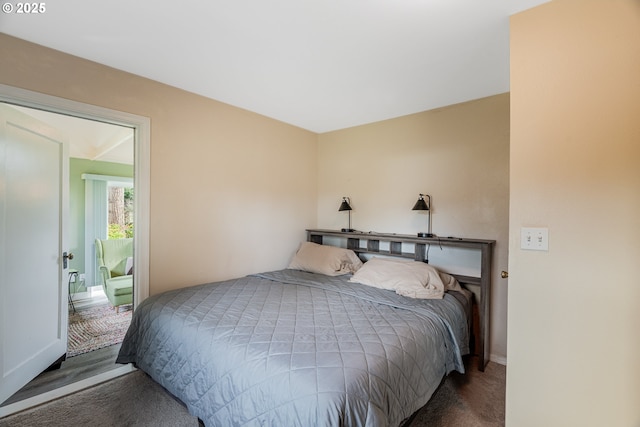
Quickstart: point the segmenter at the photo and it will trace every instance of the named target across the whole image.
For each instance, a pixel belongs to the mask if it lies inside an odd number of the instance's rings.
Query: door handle
[[[66,269],[68,266],[68,260],[72,260],[74,258],[74,254],[72,253],[63,252],[63,269]]]

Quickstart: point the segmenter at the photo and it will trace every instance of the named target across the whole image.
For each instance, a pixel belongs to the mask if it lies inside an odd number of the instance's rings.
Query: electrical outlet
[[[549,247],[548,238],[548,228],[538,228],[522,227],[521,230],[521,249],[528,250],[544,251],[548,251]]]
[[[83,282],[85,281],[85,275],[86,274],[82,273],[78,276],[80,276],[80,281]]]

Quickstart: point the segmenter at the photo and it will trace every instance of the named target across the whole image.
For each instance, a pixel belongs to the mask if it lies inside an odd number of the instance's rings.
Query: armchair
[[[119,306],[133,303],[133,280],[132,269],[128,269],[127,261],[133,258],[133,239],[129,238],[127,239],[112,239],[106,240],[96,239],[95,243],[97,262],[103,289],[110,303],[115,309],[117,314],[119,311]]]

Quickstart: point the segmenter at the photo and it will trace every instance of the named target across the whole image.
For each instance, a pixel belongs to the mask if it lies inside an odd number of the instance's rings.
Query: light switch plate
[[[549,250],[548,233],[548,228],[540,228],[523,227],[521,230],[521,249],[526,250],[547,251]]]

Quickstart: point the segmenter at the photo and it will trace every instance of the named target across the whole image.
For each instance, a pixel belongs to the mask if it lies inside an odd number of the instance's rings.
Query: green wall
[[[84,243],[85,223],[85,182],[82,178],[82,174],[86,173],[91,174],[127,177],[133,178],[133,165],[129,165],[107,162],[94,161],[83,159],[71,158],[69,170],[69,185],[70,189],[69,198],[69,239],[68,248],[74,255],[74,259],[70,261],[70,268],[78,270],[81,274],[85,272],[85,247]],[[84,287],[75,289],[72,286],[72,291],[79,292],[85,291]]]

